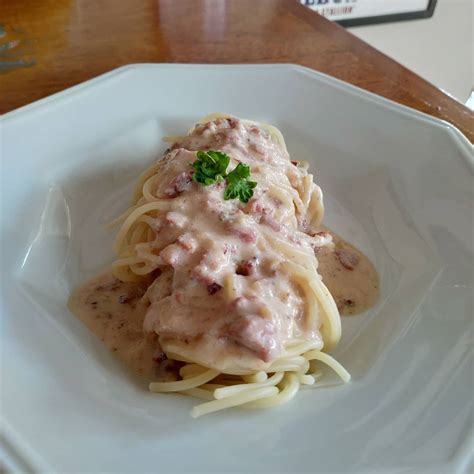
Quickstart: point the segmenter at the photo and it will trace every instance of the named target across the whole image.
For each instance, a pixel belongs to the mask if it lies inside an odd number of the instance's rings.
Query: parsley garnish
[[[239,198],[242,203],[247,203],[253,195],[253,189],[256,187],[257,183],[247,179],[250,175],[250,169],[248,165],[240,162],[235,169],[227,175],[227,186],[224,193],[224,200]]]
[[[196,170],[193,174],[193,180],[206,186],[214,184],[223,180],[226,175],[226,170],[230,161],[230,157],[223,152],[212,150],[207,151],[197,151],[197,158],[199,159],[192,163],[193,168]]]
[[[193,177],[194,181],[207,186],[220,182],[226,179],[227,185],[224,194],[224,200],[237,199],[246,204],[253,195],[253,190],[257,185],[257,183],[249,180],[250,170],[248,164],[240,163],[228,174],[225,173],[230,162],[230,157],[221,151],[211,150],[208,151],[197,151],[197,160],[191,164],[195,170]]]

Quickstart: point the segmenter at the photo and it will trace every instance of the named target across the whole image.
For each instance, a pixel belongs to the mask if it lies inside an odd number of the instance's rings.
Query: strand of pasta
[[[213,392],[217,389],[232,385],[234,384],[229,382],[227,384],[213,383],[207,383],[201,386],[199,387]]]
[[[344,383],[350,382],[350,375],[342,365],[329,355],[318,350],[310,350],[293,357],[281,358],[271,365],[263,379],[264,372],[259,372],[246,376],[229,376],[193,363],[187,364],[180,369],[180,374],[184,379],[176,382],[160,382],[150,384],[150,390],[163,393],[177,392],[208,401],[194,407],[192,411],[192,416],[197,417],[227,408],[239,406],[250,409],[273,407],[287,402],[295,396],[301,385],[312,385],[320,378],[322,373],[318,370],[314,371],[312,365],[313,361],[320,361],[334,370]],[[227,379],[225,384],[209,382],[225,376]],[[267,377],[268,373],[273,375]]]
[[[142,190],[145,183],[150,177],[155,175],[159,169],[161,165],[161,161],[158,161],[150,166],[141,174],[135,187],[133,196],[132,201],[133,204],[136,204],[142,196],[143,194]]]
[[[325,350],[329,351],[336,345],[340,338],[341,334],[341,325],[339,313],[335,302],[332,296],[323,283],[318,275],[316,279],[313,274],[299,265],[297,265],[292,262],[286,261],[281,264],[281,267],[287,271],[301,286],[306,292],[311,291],[315,297],[306,300],[310,306],[314,301],[318,304],[322,318],[322,324],[320,329],[325,346]],[[315,323],[312,319],[313,315],[318,313],[317,308],[309,317],[310,324]]]
[[[317,268],[318,263],[316,257],[308,252],[296,249],[287,243],[276,237],[267,229],[262,226],[261,231],[271,248],[280,254],[286,257],[286,259],[298,263],[302,267],[315,273],[314,274],[318,279]]]
[[[298,341],[293,341],[285,347],[285,357],[293,357],[304,353],[310,350],[321,350],[323,347],[323,342],[319,340],[305,341]]]
[[[126,266],[113,266],[112,268],[112,272],[115,277],[120,280],[126,282],[140,281],[141,277],[137,275],[132,271],[128,265]]]
[[[293,373],[286,373],[283,382],[283,389],[277,394],[275,396],[269,397],[243,405],[243,408],[252,409],[270,408],[281,404],[286,403],[295,397],[300,388],[300,384],[297,375]]]
[[[279,359],[271,365],[269,370],[273,372],[295,372],[306,373],[309,369],[309,361],[302,356],[298,356],[293,358],[287,359],[288,358]]]
[[[323,362],[335,371],[340,378],[346,383],[350,381],[351,377],[348,371],[335,359],[329,355],[320,351],[309,351],[302,356],[307,360],[319,360]]]
[[[153,195],[151,189],[155,184],[156,180],[156,176],[152,174],[145,182],[142,187],[142,194],[145,199],[150,202],[155,200],[158,199],[154,194]]]
[[[307,208],[307,218],[309,222],[310,226],[315,227],[319,226],[321,224],[322,218],[324,214],[324,208],[320,194],[314,191],[311,195],[310,201]],[[315,186],[313,182],[313,187]]]
[[[243,392],[249,390],[257,388],[264,388],[262,387],[277,385],[282,379],[285,373],[281,372],[277,372],[272,376],[262,382],[248,383],[237,385],[230,386],[219,388],[214,391],[214,395],[215,399],[223,399]]]
[[[276,186],[269,186],[269,195],[281,202],[281,208],[293,211],[290,216],[292,226],[297,227],[297,220],[296,216],[294,203],[292,199],[284,191],[280,189]]]
[[[135,246],[145,240],[144,237],[145,232],[147,229],[147,224],[141,221],[136,220],[136,225],[135,225],[130,234],[129,244],[132,246]]]
[[[184,379],[188,378],[193,377],[203,372],[205,369],[204,367],[198,364],[187,364],[180,368],[179,372],[180,376]]]
[[[313,177],[311,174],[307,174],[303,179],[303,187],[301,199],[302,202],[306,212],[307,213],[308,208],[312,195],[311,190],[312,192]]]
[[[210,401],[193,407],[190,415],[194,418],[208,414],[217,411],[241,405],[253,401],[278,395],[278,387],[271,386],[247,391],[224,399]]]
[[[267,373],[263,371],[260,371],[255,374],[247,375],[243,375],[241,376],[244,381],[248,383],[257,383],[264,382],[268,377]]]
[[[234,301],[237,297],[238,296],[236,290],[236,279],[234,275],[230,273],[224,277],[223,286],[223,287],[227,301]]]
[[[308,374],[299,374],[299,380],[300,384],[305,385],[312,385],[314,384],[316,380],[315,379],[312,375]]]
[[[150,383],[149,387],[150,391],[155,392],[177,392],[190,389],[191,388],[195,388],[215,378],[219,373],[219,371],[213,369],[209,369],[199,374],[189,378],[174,382],[154,382]]]
[[[276,198],[281,201],[285,208],[290,209],[294,208],[300,215],[305,215],[306,209],[297,191],[289,186],[283,186],[279,182],[279,187],[272,185],[269,186],[268,191],[269,195]]]
[[[310,166],[309,162],[308,162],[304,160],[300,160],[298,164],[297,165],[298,168],[302,170],[307,172],[308,171]]]
[[[180,393],[200,399],[207,400],[211,401],[214,400],[214,396],[212,391],[200,388],[191,388],[178,393]]]
[[[310,287],[315,291],[317,300],[320,304],[324,320],[326,323],[322,328],[321,332],[324,342],[326,351],[332,351],[338,343],[341,337],[341,330],[342,332],[340,315],[333,297],[323,282],[319,277],[318,279],[313,279],[308,282]]]
[[[112,271],[116,277],[125,281],[137,281],[142,276],[149,274],[161,265],[162,263],[160,258],[150,252],[145,254],[144,256],[136,255],[129,256],[117,259],[112,264]]]
[[[151,241],[152,240],[154,236],[154,232],[153,232],[152,228],[148,227],[147,232],[147,241]]]
[[[151,228],[156,225],[156,218],[153,217],[146,214],[142,214],[137,220],[137,221],[146,223]]]
[[[130,265],[130,269],[135,275],[139,276],[143,276],[147,275],[155,270],[159,265],[148,262],[148,263],[144,262],[140,264]]]
[[[306,305],[306,329],[312,330],[317,329],[316,324],[319,319],[319,306],[313,288],[309,285],[308,279],[313,277],[310,272],[303,268],[287,261],[282,263],[280,266],[282,270],[287,272],[291,277],[292,281],[296,282],[300,287],[305,297],[303,299]],[[323,339],[325,341],[324,336]]]
[[[124,241],[126,241],[126,237],[133,223],[142,215],[152,211],[168,210],[170,205],[169,200],[160,200],[146,203],[142,205],[136,209],[126,218],[119,231],[116,238],[114,245],[114,250],[119,254]]]

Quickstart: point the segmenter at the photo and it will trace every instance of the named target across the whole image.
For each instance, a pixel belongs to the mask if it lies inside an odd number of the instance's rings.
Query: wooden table
[[[0,9],[0,113],[4,113],[128,63],[147,62],[234,63],[262,63],[291,62],[310,67],[450,122],[463,131],[470,140],[474,141],[474,117],[471,111],[424,80],[339,27],[299,4],[296,0],[1,0]]]

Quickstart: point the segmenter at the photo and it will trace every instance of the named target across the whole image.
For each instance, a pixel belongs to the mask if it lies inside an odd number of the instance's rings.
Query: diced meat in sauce
[[[202,265],[198,265],[191,273],[191,277],[198,282],[203,285],[209,286],[210,285],[214,282],[214,278],[215,276],[214,272],[210,271],[209,268]]]
[[[223,244],[221,245],[215,245],[205,253],[198,265],[192,270],[191,275],[197,281],[207,286],[210,285],[216,281],[218,273],[227,265],[230,260],[231,253],[227,244]]]
[[[171,244],[163,249],[160,253],[160,256],[164,264],[168,265],[174,268],[178,267],[182,263],[184,259],[185,252],[181,246],[175,244]]]
[[[245,347],[256,354],[260,359],[266,362],[270,360],[275,352],[278,351],[278,343],[276,337],[276,330],[272,323],[257,315],[248,315],[238,319],[228,327],[225,335],[237,343]]]
[[[244,242],[247,243],[255,243],[257,239],[257,235],[256,231],[252,228],[251,227],[247,227],[241,226],[234,225],[230,226],[230,233],[234,235]]]
[[[124,294],[119,296],[119,303],[122,304],[126,304],[129,300],[129,299],[128,295]]]
[[[335,253],[339,261],[343,267],[349,270],[354,270],[359,261],[359,257],[357,255],[350,251],[345,249],[337,249],[336,248]]]
[[[192,253],[193,252],[197,249],[198,245],[196,238],[194,238],[191,233],[186,233],[177,238],[177,242],[180,247],[187,251]]]
[[[169,212],[166,214],[165,221],[167,224],[175,227],[182,228],[187,224],[188,220],[188,218],[183,214],[179,212]]]
[[[311,244],[316,255],[328,248],[327,245],[332,242],[332,237],[330,233],[325,231],[321,231],[319,232],[312,232],[308,233],[313,237]]]
[[[273,218],[269,216],[264,216],[262,219],[262,223],[267,224],[270,228],[276,232],[280,232],[282,225]]]
[[[167,187],[164,192],[167,197],[171,198],[175,198],[181,193],[188,189],[192,181],[192,172],[181,172],[171,181]]]
[[[341,298],[336,300],[336,302],[338,310],[341,312],[347,307],[351,308],[355,306],[357,304],[356,303],[353,299],[347,298]]]
[[[161,349],[157,349],[153,355],[153,360],[154,362],[159,364],[168,359],[165,353]]]
[[[215,282],[213,282],[213,283],[207,286],[207,293],[208,291],[209,295],[213,295],[215,294],[222,289],[222,286],[219,284]]]
[[[258,200],[254,199],[253,199],[251,200],[250,200],[246,207],[246,209],[249,214],[262,216],[268,213],[268,210],[262,202]]]
[[[309,232],[309,236],[310,235],[313,237],[319,237],[323,239],[330,237],[330,233],[326,231],[320,231],[316,232]]]
[[[256,257],[252,257],[254,258],[247,260],[240,261],[236,268],[236,274],[244,276],[248,276],[255,272],[255,270],[258,264],[258,258]]]
[[[253,143],[248,147],[252,150],[260,154],[260,155],[264,155],[265,153],[265,148],[261,145],[257,143]]]

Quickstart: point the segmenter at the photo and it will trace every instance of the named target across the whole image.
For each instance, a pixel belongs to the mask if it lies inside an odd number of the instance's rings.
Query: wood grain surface
[[[145,62],[196,63],[297,63],[323,72],[395,101],[448,121],[460,129],[470,140],[474,142],[474,115],[470,110],[415,74],[355,37],[347,31],[299,4],[296,0],[1,0],[0,5],[0,113],[7,112],[125,64]]]

